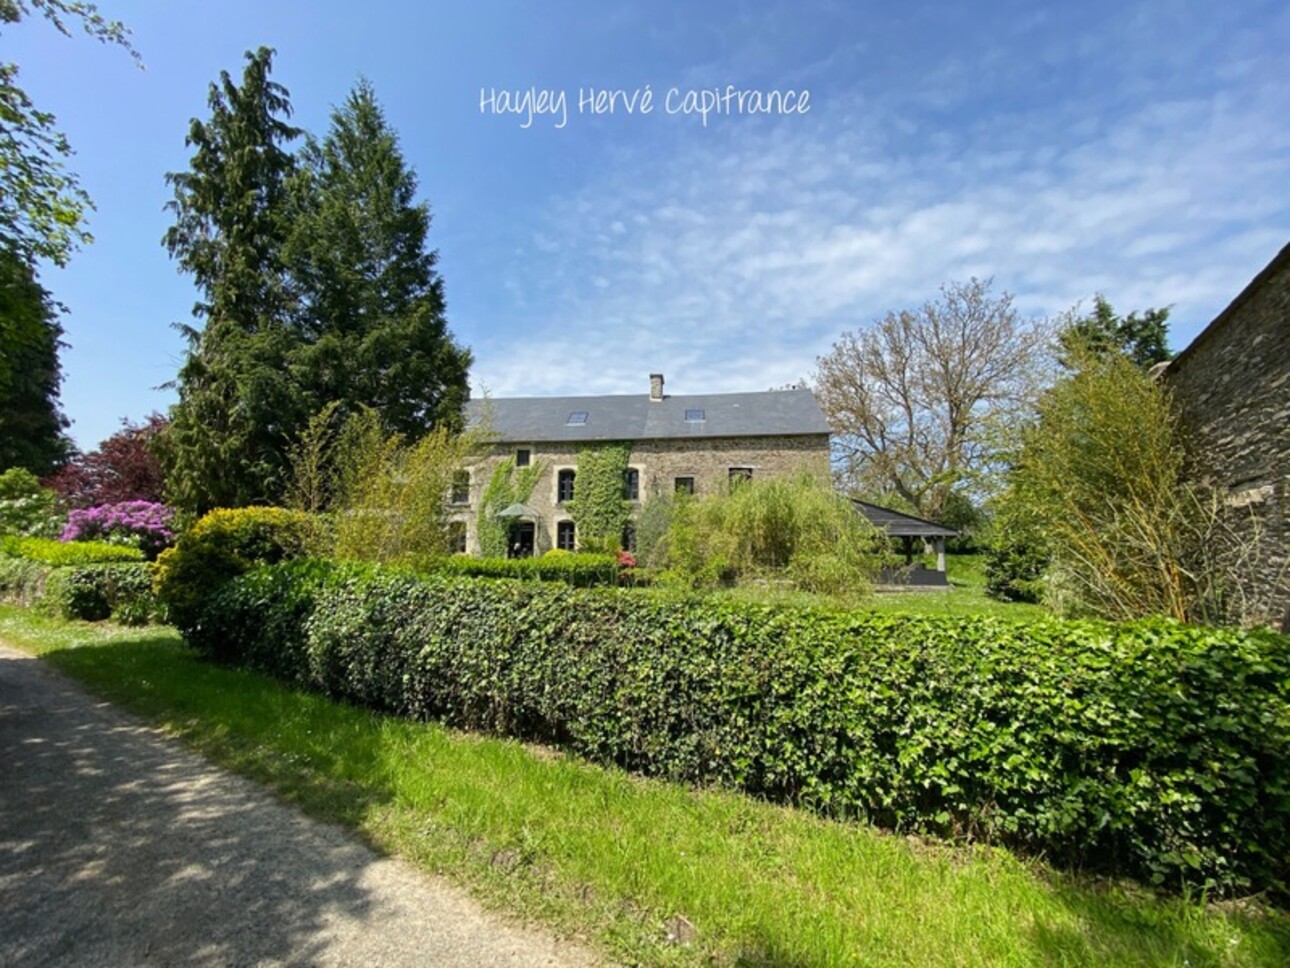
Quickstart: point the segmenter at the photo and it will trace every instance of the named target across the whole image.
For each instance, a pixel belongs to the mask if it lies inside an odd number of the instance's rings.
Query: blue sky
[[[1172,343],[1183,347],[1290,238],[1290,8],[1282,2],[1016,3],[534,3],[134,2],[103,0],[102,11],[127,23],[147,69],[81,35],[68,40],[37,19],[5,30],[0,57],[19,62],[27,91],[57,118],[78,152],[71,163],[98,206],[90,227],[97,239],[64,269],[45,268],[42,281],[68,308],[63,403],[83,448],[174,399],[156,387],[174,377],[184,346],[169,324],[188,320],[195,293],[159,244],[168,222],[164,173],[186,168],[185,132],[221,69],[240,75],[243,51],[264,44],[277,48],[274,78],[289,87],[296,123],[318,134],[360,74],[371,80],[431,206],[453,332],[475,352],[472,388],[498,395],[647,391],[647,373],[662,370],[674,392],[757,390],[801,380],[842,331],[935,296],[942,282],[991,275],[1027,315],[1054,315],[1102,291],[1121,311],[1172,304]],[[809,112],[782,116],[667,114],[666,93],[723,88],[810,92]],[[480,112],[481,91],[565,91],[568,123]],[[649,85],[656,102],[651,115],[577,113],[579,89],[640,90]]]

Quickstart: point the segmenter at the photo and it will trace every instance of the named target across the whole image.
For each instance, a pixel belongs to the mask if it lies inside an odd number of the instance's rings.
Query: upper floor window
[[[518,468],[526,467],[530,466],[531,460],[531,450],[527,448],[516,449],[515,456],[514,466]]]
[[[751,480],[753,476],[753,468],[749,467],[730,467],[728,473],[729,477],[729,481],[732,486]]]
[[[692,476],[675,477],[674,486],[675,493],[680,494],[695,495],[695,478]]]
[[[450,500],[452,504],[469,504],[470,478],[469,471],[454,471],[451,485]]]
[[[635,468],[628,468],[624,473],[624,499],[631,501],[635,501],[639,500],[639,487],[640,477],[639,470]]]
[[[563,469],[558,472],[557,479],[557,502],[561,503],[572,500],[574,496],[575,471],[572,469]]]

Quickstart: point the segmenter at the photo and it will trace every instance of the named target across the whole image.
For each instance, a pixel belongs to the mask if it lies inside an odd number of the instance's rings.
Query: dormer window
[[[688,423],[701,423],[706,422],[706,414],[704,409],[687,409],[685,412],[685,421]]]
[[[588,418],[588,411],[574,411],[569,414],[565,424],[569,426],[582,425],[586,425]]]

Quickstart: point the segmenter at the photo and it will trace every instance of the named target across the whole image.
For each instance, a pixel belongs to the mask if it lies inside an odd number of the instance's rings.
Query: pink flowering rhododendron
[[[145,501],[130,501],[70,511],[68,521],[59,539],[63,541],[82,541],[95,540],[138,547],[149,559],[153,559],[175,540],[171,527],[174,511],[162,504]]]

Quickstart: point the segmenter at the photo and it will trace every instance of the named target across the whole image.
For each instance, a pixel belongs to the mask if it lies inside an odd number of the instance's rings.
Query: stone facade
[[[1252,551],[1253,566],[1234,576],[1245,592],[1244,620],[1280,625],[1290,632],[1290,248],[1289,244],[1164,371],[1188,431],[1195,470],[1226,489],[1231,524],[1240,531]]]
[[[829,434],[807,434],[752,437],[633,440],[629,467],[639,472],[637,509],[653,494],[675,492],[678,479],[693,479],[695,495],[715,494],[727,487],[733,469],[748,469],[754,479],[790,476],[806,472],[827,483],[830,472]],[[560,523],[570,520],[557,491],[560,470],[577,470],[578,452],[587,444],[533,441],[500,443],[489,457],[470,469],[469,501],[453,506],[453,517],[464,524],[467,552],[477,555],[480,550],[475,528],[482,495],[497,465],[521,449],[529,451],[530,460],[541,464],[541,474],[530,498],[523,503],[536,512],[535,554],[557,547]]]

